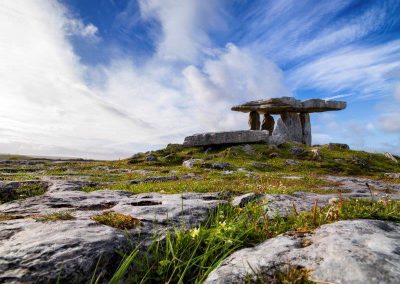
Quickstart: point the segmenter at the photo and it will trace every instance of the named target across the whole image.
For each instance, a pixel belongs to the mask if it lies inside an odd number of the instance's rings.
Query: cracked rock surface
[[[221,263],[209,276],[205,283],[211,284],[224,283],[244,283],[250,279],[254,281],[262,277],[263,281],[271,281],[278,272],[283,272],[288,266],[307,269],[310,273],[310,280],[322,283],[352,283],[356,284],[375,283],[399,283],[400,275],[400,225],[395,223],[375,220],[350,220],[321,226],[314,233],[305,235],[285,234],[268,240],[253,248],[242,249],[234,253]]]
[[[215,208],[218,204],[226,202],[218,193],[200,193],[166,194],[152,193],[134,194],[125,191],[103,190],[87,193],[80,190],[85,182],[52,180],[47,181],[50,185],[44,195],[29,198],[6,203],[0,205],[0,214],[4,216],[13,216],[14,220],[6,220],[0,221],[0,283],[33,283],[37,281],[53,281],[57,279],[66,280],[70,283],[85,282],[92,276],[96,263],[100,261],[99,267],[114,268],[118,265],[117,251],[151,241],[155,234],[162,234],[174,226],[181,225],[187,228],[197,226],[207,217],[209,210]],[[141,225],[129,230],[128,232],[105,225],[98,224],[90,218],[105,211],[111,211],[135,217],[141,221]],[[37,221],[34,216],[69,211],[76,218],[72,220],[61,220],[50,222]]]

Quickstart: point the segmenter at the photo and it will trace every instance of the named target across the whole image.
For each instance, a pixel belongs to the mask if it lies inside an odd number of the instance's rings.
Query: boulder
[[[300,162],[296,160],[291,159],[287,159],[285,162],[286,165],[296,165],[300,164]]]
[[[339,143],[329,143],[328,146],[329,149],[332,150],[349,150],[350,148],[347,144]]]
[[[200,164],[205,161],[202,159],[188,159],[190,160],[186,160],[182,163],[182,167],[183,166],[187,168],[193,168],[196,164]]]
[[[250,155],[254,155],[256,153],[254,148],[251,145],[247,144],[242,146],[242,150],[247,154]]]
[[[387,152],[385,152],[384,155],[385,157],[391,160],[396,163],[398,163],[398,161],[391,153]]]
[[[258,169],[269,169],[273,167],[270,164],[258,162],[253,162],[252,161],[251,166]]]
[[[209,284],[226,283],[248,283],[259,280],[271,284],[277,274],[286,272],[289,268],[309,270],[309,280],[319,283],[352,283],[356,284],[375,283],[397,283],[400,278],[400,272],[398,268],[400,261],[400,224],[386,221],[370,220],[352,220],[323,225],[313,233],[299,234],[284,234],[268,240],[253,248],[242,249],[234,253],[226,259],[210,274],[205,283]]]
[[[225,162],[220,162],[222,163],[203,163],[201,166],[202,168],[218,170],[227,170],[232,169],[235,167],[229,163]]]

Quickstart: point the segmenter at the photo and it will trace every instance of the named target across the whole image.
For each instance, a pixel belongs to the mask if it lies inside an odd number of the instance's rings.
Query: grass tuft
[[[16,200],[23,199],[36,196],[41,195],[45,193],[45,187],[41,184],[22,184],[22,185],[15,189],[3,190],[0,195],[0,204]]]
[[[141,224],[140,220],[129,215],[125,215],[123,214],[110,211],[106,211],[101,214],[93,216],[92,215],[92,220],[96,221],[97,223],[113,227],[124,230],[127,229],[131,229]]]
[[[43,222],[51,222],[60,221],[73,220],[76,218],[68,211],[58,211],[60,212],[48,213],[50,214],[39,215],[34,217],[36,221]]]
[[[362,218],[387,220],[400,222],[400,201],[377,202],[365,200],[341,200],[337,203],[321,208],[316,205],[310,212],[299,213],[294,211],[287,217],[268,218],[265,209],[265,203],[251,203],[243,208],[236,208],[230,205],[221,205],[201,226],[189,230],[177,229],[167,234],[163,241],[154,241],[145,253],[138,253],[136,248],[133,253],[129,254],[118,270],[118,279],[124,279],[128,283],[200,283],[204,281],[210,272],[214,269],[228,256],[233,252],[244,247],[253,246],[265,240],[286,232],[290,234],[303,235],[311,232],[320,225],[346,219],[357,219]],[[277,274],[277,283],[313,283],[305,280],[306,275],[303,270],[289,270],[288,273]]]

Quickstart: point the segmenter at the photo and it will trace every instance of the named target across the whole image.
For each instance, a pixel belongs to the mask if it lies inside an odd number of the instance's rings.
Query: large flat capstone
[[[236,106],[235,106],[230,109],[234,111],[247,112],[256,111],[262,113],[277,114],[281,114],[285,112],[308,113],[316,112],[333,111],[342,110],[346,108],[346,102],[342,101],[336,101],[317,99],[311,99],[303,101],[296,99],[292,97],[282,97],[280,98],[274,98],[263,100],[252,101]]]
[[[276,136],[269,136],[269,131],[257,130],[244,130],[242,131],[216,132],[205,133],[192,135],[185,138],[183,145],[189,147],[201,146],[224,145],[232,144],[253,143],[264,143],[268,144],[279,145],[285,142],[282,136],[274,135]]]

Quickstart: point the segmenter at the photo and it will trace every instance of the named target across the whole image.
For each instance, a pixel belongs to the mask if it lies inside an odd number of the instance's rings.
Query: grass
[[[19,219],[22,217],[6,214],[0,214],[0,223],[1,221],[5,221]]]
[[[0,203],[2,203],[9,202],[14,200],[23,199],[36,196],[41,195],[45,193],[45,187],[41,184],[31,184],[27,183],[29,184],[23,184],[17,188],[8,190],[3,190],[0,195]]]
[[[272,279],[269,277],[267,277],[260,272],[254,271],[256,278],[254,282],[250,274],[246,276],[246,283],[267,284],[311,284],[316,283],[308,279],[310,275],[310,271],[304,268],[290,265],[286,265],[285,267],[281,268],[281,271],[276,271]]]
[[[92,219],[98,223],[101,224],[117,228],[123,230],[127,229],[131,229],[140,225],[141,224],[140,220],[129,215],[125,215],[123,214],[110,211],[106,211],[101,214],[92,216]]]
[[[177,145],[170,145],[161,150],[136,154],[130,159],[115,161],[88,161],[72,160],[64,161],[60,164],[51,164],[48,160],[42,167],[44,172],[26,172],[31,166],[12,166],[20,169],[15,172],[0,174],[0,179],[6,180],[37,179],[43,176],[54,176],[65,179],[73,178],[77,176],[85,176],[89,181],[100,182],[111,182],[110,185],[91,186],[82,189],[87,192],[95,190],[108,188],[136,192],[154,192],[177,193],[189,191],[203,192],[208,191],[262,192],[291,194],[296,191],[307,191],[320,192],[319,187],[331,185],[318,177],[325,174],[362,176],[395,183],[400,181],[395,179],[388,180],[383,174],[387,172],[400,172],[400,163],[397,164],[387,158],[382,154],[340,149],[331,150],[327,145],[318,147],[322,159],[314,160],[310,154],[311,148],[287,143],[279,147],[261,144],[252,144],[253,152],[249,154],[244,151],[242,146],[216,147],[206,150],[200,147],[194,148],[187,148]],[[181,166],[183,161],[191,158],[200,159],[207,163],[226,162],[230,163],[234,169],[243,168],[251,173],[235,172],[230,175],[224,176],[223,171],[203,169],[198,165],[191,169]],[[175,175],[179,177],[192,172],[204,180],[183,180],[161,183],[146,183],[135,185],[129,185],[129,181],[146,177]],[[302,147],[305,153],[297,157],[292,154],[292,147]],[[290,166],[286,165],[286,159],[297,159],[301,164]],[[270,165],[263,169],[253,167],[252,162],[265,163]],[[282,176],[294,176],[304,177],[298,180],[284,180]],[[156,161],[147,161],[146,158],[150,155],[156,156]],[[147,170],[145,176],[138,171]],[[11,165],[4,165],[5,169]],[[272,157],[272,153],[278,155]]]
[[[200,226],[187,231],[177,227],[173,232],[168,232],[163,241],[155,240],[145,253],[141,253],[136,249],[126,256],[110,283],[118,283],[122,281],[128,283],[200,283],[205,280],[209,273],[214,269],[228,256],[233,252],[244,247],[253,246],[265,240],[286,232],[290,234],[302,234],[311,232],[316,228],[322,225],[340,220],[353,219],[379,219],[400,222],[400,201],[391,201],[377,202],[366,200],[340,200],[336,203],[322,208],[316,206],[309,212],[300,213],[294,212],[286,217],[268,218],[264,209],[266,204],[258,203],[251,203],[243,208],[238,208],[228,205],[222,205]],[[285,275],[278,276],[282,281],[276,283],[293,283],[283,281],[282,279],[300,279],[298,283],[305,283],[303,271],[289,271]]]
[[[60,221],[73,220],[76,218],[68,211],[58,211],[60,212],[56,212],[47,214],[39,215],[35,216],[35,220],[41,222],[51,222]]]

